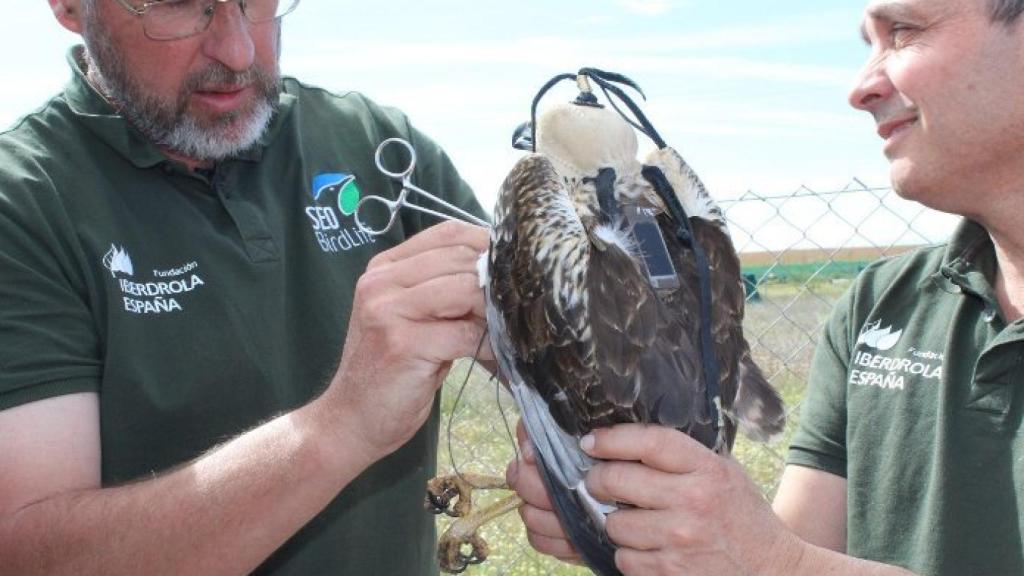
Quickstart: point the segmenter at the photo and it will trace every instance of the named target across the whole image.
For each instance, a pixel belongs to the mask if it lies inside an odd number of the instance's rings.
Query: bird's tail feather
[[[753,440],[762,441],[773,441],[780,437],[785,427],[786,415],[782,398],[767,380],[748,352],[741,357],[739,364],[739,381],[737,394],[732,407],[732,416],[742,431]]]
[[[534,447],[541,476],[563,528],[574,546],[590,569],[600,576],[619,576],[620,572],[615,567],[614,557],[616,548],[609,540],[604,529],[605,517],[615,508],[597,501],[585,491],[584,480],[586,472],[595,462],[581,450],[575,437],[567,434],[555,423],[546,404],[537,392],[520,382],[514,382],[511,387],[513,394],[517,401],[530,440]]]
[[[615,564],[615,554],[616,548],[609,540],[602,526],[595,523],[594,518],[583,502],[579,491],[559,485],[550,474],[542,458],[538,458],[538,469],[562,526],[576,550],[590,569],[598,576],[622,576]]]

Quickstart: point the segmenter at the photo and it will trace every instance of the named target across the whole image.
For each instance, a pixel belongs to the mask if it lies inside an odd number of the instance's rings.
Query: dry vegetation
[[[868,262],[876,260],[884,256],[892,256],[918,248],[918,246],[908,246],[876,247],[864,247],[846,248],[837,250],[815,249],[788,249],[784,253],[766,252],[744,252],[739,255],[743,267],[749,267],[766,266],[777,263],[784,264],[803,264],[827,262]]]

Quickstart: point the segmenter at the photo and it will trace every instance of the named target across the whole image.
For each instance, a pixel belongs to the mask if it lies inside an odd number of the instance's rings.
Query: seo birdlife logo
[[[314,204],[306,208],[306,214],[309,219],[316,243],[324,253],[346,252],[360,246],[375,242],[373,237],[365,233],[355,225],[353,217],[362,195],[360,188],[354,175],[341,172],[319,174],[313,178],[311,189]]]

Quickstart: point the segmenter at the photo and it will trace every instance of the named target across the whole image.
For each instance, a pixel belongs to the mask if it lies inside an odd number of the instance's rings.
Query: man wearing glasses
[[[436,391],[452,359],[475,354],[485,324],[474,262],[487,243],[485,230],[459,223],[434,226],[428,216],[404,215],[390,233],[373,238],[354,224],[353,211],[362,194],[391,194],[391,185],[373,166],[374,148],[387,137],[410,140],[419,155],[416,183],[477,214],[481,210],[443,153],[398,112],[376,106],[357,94],[336,96],[278,75],[281,18],[296,8],[299,0],[49,0],[58,22],[85,40],[69,54],[73,77],[65,92],[0,136],[0,574],[419,574],[435,572],[433,519],[420,510],[424,481],[433,474],[437,433]]]

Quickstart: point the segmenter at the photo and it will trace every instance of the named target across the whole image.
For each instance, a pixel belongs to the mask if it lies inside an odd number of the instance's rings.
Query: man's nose
[[[849,104],[854,108],[870,112],[874,105],[888,98],[895,91],[881,61],[873,59],[862,68],[848,97]]]
[[[203,49],[207,56],[221,63],[230,69],[239,72],[247,70],[253,65],[255,58],[255,47],[251,32],[251,25],[242,10],[241,2],[230,0],[226,2],[217,2],[214,6],[215,12],[212,20],[205,34]]]

